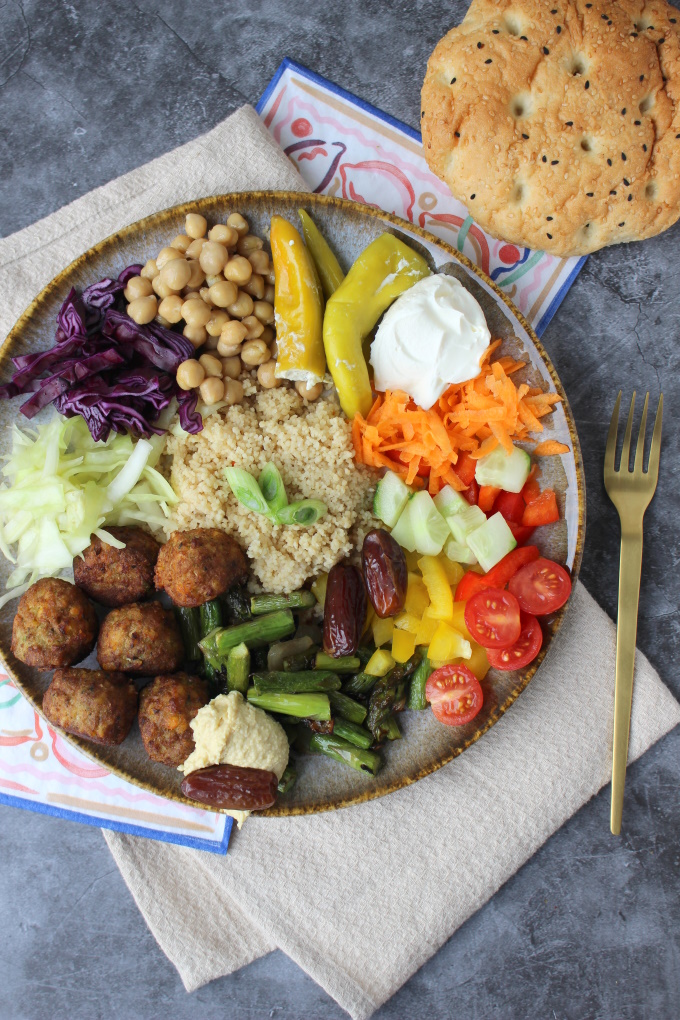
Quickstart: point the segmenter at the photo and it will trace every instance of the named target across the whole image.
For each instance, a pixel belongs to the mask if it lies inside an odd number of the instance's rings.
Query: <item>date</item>
[[[323,643],[324,651],[335,658],[355,653],[363,630],[367,605],[366,590],[361,572],[354,566],[347,564],[336,564],[330,571],[328,576],[324,608]]]
[[[408,574],[405,556],[402,549],[389,533],[382,529],[373,529],[366,535],[362,550],[362,560],[364,579],[368,595],[378,617],[382,618],[393,617],[403,610],[406,597]]]
[[[185,796],[212,807],[230,810],[253,811],[266,809],[275,803],[277,796],[278,778],[275,773],[266,770],[225,764],[220,764],[199,769],[187,775],[181,783],[181,789]]]

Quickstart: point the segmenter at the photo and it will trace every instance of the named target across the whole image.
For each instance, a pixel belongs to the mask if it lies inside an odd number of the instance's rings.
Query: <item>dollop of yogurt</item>
[[[428,410],[450,385],[477,377],[480,373],[480,360],[491,339],[483,311],[476,299],[452,276],[433,274],[421,280],[399,297],[385,313],[372,344],[370,358],[374,373],[374,386],[378,391],[403,390],[421,407]]]

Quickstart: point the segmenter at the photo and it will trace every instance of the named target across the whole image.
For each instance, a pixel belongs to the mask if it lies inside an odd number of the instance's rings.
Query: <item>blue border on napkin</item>
[[[255,108],[260,117],[266,105],[284,73],[289,69],[344,99],[351,104],[381,120],[420,144],[423,140],[420,132],[344,89],[317,73],[286,57],[279,65],[273,77],[266,88]],[[587,257],[583,256],[577,262],[569,276],[563,283],[534,329],[540,338],[543,334],[585,263]]]

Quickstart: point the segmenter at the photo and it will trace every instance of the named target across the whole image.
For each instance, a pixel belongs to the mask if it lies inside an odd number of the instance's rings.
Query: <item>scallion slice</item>
[[[225,471],[225,477],[231,489],[237,500],[249,509],[262,514],[269,515],[270,511],[268,504],[261,491],[256,480],[249,472],[244,469],[229,466]]]
[[[261,492],[267,502],[270,512],[275,514],[288,504],[288,499],[285,491],[285,487],[280,473],[274,462],[268,462],[264,467],[259,477],[258,482]]]
[[[327,505],[320,500],[312,499],[305,499],[290,504],[284,507],[277,512],[276,518],[279,523],[290,525],[296,524],[307,527],[311,526],[327,513]]]

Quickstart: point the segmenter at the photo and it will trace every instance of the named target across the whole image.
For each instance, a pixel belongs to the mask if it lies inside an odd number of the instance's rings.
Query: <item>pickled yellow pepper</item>
[[[424,259],[392,234],[385,233],[374,240],[355,261],[344,280],[327,302],[323,323],[323,339],[328,365],[336,387],[342,408],[350,421],[358,411],[365,417],[371,408],[373,398],[366,360],[362,347],[363,342],[382,314],[396,298],[422,278],[431,274]]]
[[[323,295],[313,261],[299,233],[291,223],[281,216],[272,216],[270,228],[270,240],[275,278],[275,320],[278,351],[275,374],[277,378],[304,382],[311,386],[322,380],[326,370],[322,331],[323,317]]]
[[[344,275],[335,255],[314,222],[304,209],[298,209],[301,221],[305,243],[313,259],[318,272],[325,298],[327,301],[344,280]]]

